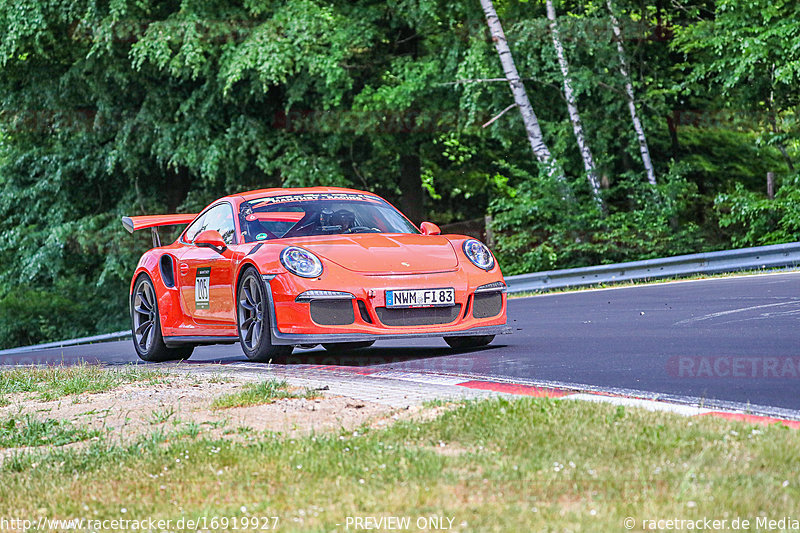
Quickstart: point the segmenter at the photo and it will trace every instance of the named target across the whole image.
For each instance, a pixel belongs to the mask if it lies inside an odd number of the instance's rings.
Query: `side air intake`
[[[165,254],[161,256],[159,263],[161,276],[166,287],[171,288],[175,287],[174,260],[172,256]]]

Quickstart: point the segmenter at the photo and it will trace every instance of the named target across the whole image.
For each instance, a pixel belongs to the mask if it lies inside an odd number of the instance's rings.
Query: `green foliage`
[[[687,53],[698,51],[708,55],[710,61],[695,64],[694,78],[709,76],[717,80],[723,90],[730,91],[755,82],[768,87],[773,84],[785,91],[797,92],[797,83],[800,78],[800,48],[797,43],[800,38],[800,27],[797,22],[800,17],[800,5],[790,0],[771,1],[765,0],[721,0],[717,3],[714,17],[703,19],[693,25],[678,29],[678,38],[675,42],[676,47]]]
[[[705,124],[701,127],[683,128],[680,133],[682,145],[687,154],[682,160],[686,171],[691,173],[695,181],[703,185],[704,190],[713,193],[724,187],[732,181],[752,189],[764,187],[767,171],[777,171],[782,173],[787,171],[785,164],[778,150],[769,146],[759,146],[757,134],[752,131],[738,131]]]
[[[565,213],[566,204],[558,195],[558,185],[545,175],[534,177],[517,168],[508,168],[509,174],[519,182],[515,195],[497,198],[492,205],[499,257],[505,274],[509,274],[619,262],[696,252],[704,247],[700,229],[689,217],[689,210],[697,196],[696,188],[682,177],[683,168],[677,164],[670,173],[661,177],[661,182],[655,192],[636,175],[624,177],[607,193],[607,197],[624,196],[629,204],[622,207],[614,205],[605,217],[588,207],[577,207]],[[515,230],[520,227],[528,228],[524,233]]]
[[[39,288],[25,287],[18,287],[0,300],[0,336],[8,346],[34,344],[42,338],[55,339],[67,333],[84,334],[95,331],[98,318],[88,298],[80,292],[87,287],[74,279],[62,278],[51,286]]]
[[[715,198],[715,208],[720,214],[720,226],[731,231],[731,241],[737,247],[756,246],[792,242],[800,240],[800,175],[795,175],[785,181],[778,189],[774,199],[767,198],[765,194],[749,191],[737,182],[733,192],[720,194]]]
[[[727,107],[745,104],[748,112],[757,119],[762,143],[778,147],[785,152],[800,139],[800,130],[797,126],[796,107],[800,101],[800,91],[798,83],[800,79],[800,4],[792,1],[744,0],[722,0],[717,3],[714,17],[703,18],[694,24],[678,29],[674,48],[692,56],[692,60],[681,65],[688,74],[682,85],[691,93],[707,93],[709,86],[723,95]],[[787,152],[783,154],[790,166],[792,158]]]

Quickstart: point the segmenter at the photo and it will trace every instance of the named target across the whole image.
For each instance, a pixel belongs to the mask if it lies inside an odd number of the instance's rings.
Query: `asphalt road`
[[[775,407],[800,412],[800,351],[797,340],[800,315],[800,272],[769,275],[684,282],[537,296],[509,301],[509,322],[515,333],[497,338],[488,348],[464,352],[449,349],[441,339],[380,342],[367,350],[337,356],[321,350],[296,350],[287,364],[351,365],[439,373],[456,373],[476,379],[500,378],[532,383],[547,382],[587,385],[608,390],[625,389],[681,397],[690,397]],[[121,362],[138,360],[129,341],[46,350],[0,358],[2,364],[88,361]],[[197,348],[191,360],[226,362],[245,360],[238,345]]]

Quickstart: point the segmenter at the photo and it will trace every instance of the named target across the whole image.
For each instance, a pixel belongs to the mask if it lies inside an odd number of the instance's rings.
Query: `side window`
[[[186,242],[192,243],[197,236],[202,232],[208,230],[217,230],[221,235],[226,244],[234,244],[235,228],[232,207],[226,203],[222,203],[208,210],[200,217],[186,230],[184,238]]]
[[[208,230],[216,230],[219,232],[226,244],[233,244],[235,235],[235,227],[232,207],[227,203],[222,203],[212,208],[205,214],[201,231]]]
[[[189,227],[186,231],[184,235],[185,242],[192,243],[197,235],[204,230],[204,221],[206,218],[208,213],[201,216],[194,221]]]

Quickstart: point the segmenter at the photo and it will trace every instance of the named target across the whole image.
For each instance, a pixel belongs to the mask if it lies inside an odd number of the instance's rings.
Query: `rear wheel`
[[[188,359],[192,353],[194,346],[190,345],[176,348],[170,348],[165,345],[161,330],[156,293],[152,282],[147,275],[141,275],[135,284],[131,302],[132,328],[133,343],[138,356],[144,361],[153,362]]]
[[[373,345],[375,341],[364,341],[360,342],[353,342],[331,343],[323,343],[323,347],[328,351],[333,352],[339,352],[350,351],[368,348]]]
[[[288,356],[292,350],[292,346],[280,346],[271,344],[270,325],[268,304],[264,283],[256,270],[249,268],[241,277],[237,291],[237,323],[241,347],[248,359],[258,362],[268,362],[274,359]]]
[[[451,347],[457,349],[473,348],[485,346],[492,342],[495,336],[493,335],[485,335],[483,336],[464,336],[444,337],[445,342]]]

